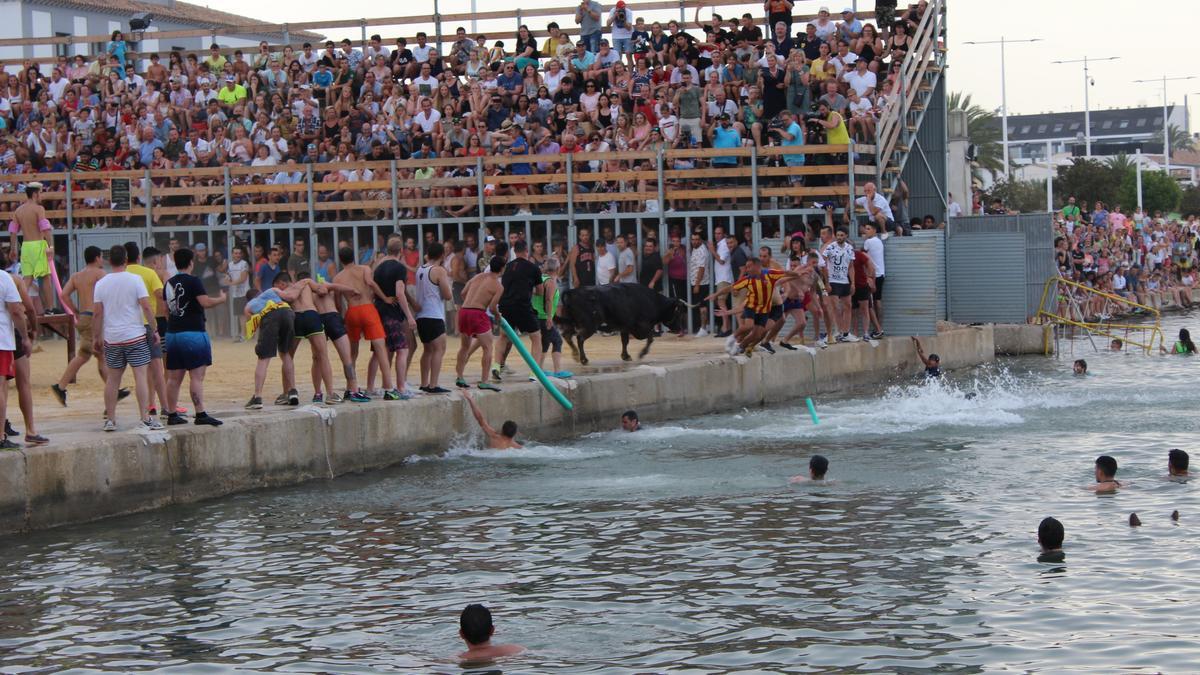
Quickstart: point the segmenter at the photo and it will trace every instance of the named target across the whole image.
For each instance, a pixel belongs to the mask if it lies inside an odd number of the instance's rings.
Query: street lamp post
[[[1005,45],[1009,44],[1041,42],[1040,38],[1010,40],[1002,36],[999,40],[981,41],[967,41],[963,44],[972,45],[982,45],[999,44],[1001,60],[1001,82],[1002,104],[1001,108],[1002,120],[1002,144],[1004,171],[1005,180],[1009,179],[1010,171],[1009,165],[1008,128],[1007,119],[1008,113],[1006,97]]]
[[[1085,103],[1084,118],[1084,128],[1085,154],[1088,158],[1092,155],[1091,144],[1090,121],[1090,104],[1089,89],[1091,85],[1091,81],[1088,68],[1089,61],[1109,61],[1119,59],[1119,56],[1106,57],[1095,59],[1085,56],[1084,58],[1073,60],[1063,60],[1053,61],[1054,64],[1062,64],[1083,63]]]
[[[1185,76],[1169,78],[1164,75],[1163,77],[1154,79],[1141,79],[1133,81],[1136,83],[1152,83],[1161,82],[1162,86],[1163,104],[1163,120],[1164,160],[1165,170],[1168,177],[1170,176],[1170,143],[1169,120],[1167,92],[1167,81],[1179,81],[1195,79],[1195,76]]]

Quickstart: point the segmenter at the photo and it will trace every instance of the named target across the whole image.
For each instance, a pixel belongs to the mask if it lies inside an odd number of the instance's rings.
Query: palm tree
[[[976,156],[973,169],[974,176],[981,178],[983,172],[990,173],[992,178],[1004,171],[1003,150],[1001,142],[1001,129],[995,114],[972,102],[972,95],[952,91],[947,100],[948,109],[964,111],[967,117],[969,142],[976,147]]]
[[[1104,160],[1106,166],[1116,174],[1123,177],[1128,174],[1136,171],[1136,163],[1125,153],[1121,153],[1109,157]]]
[[[1196,146],[1191,136],[1184,130],[1174,125],[1170,125],[1168,131],[1168,136],[1172,152],[1188,150],[1195,150]]]

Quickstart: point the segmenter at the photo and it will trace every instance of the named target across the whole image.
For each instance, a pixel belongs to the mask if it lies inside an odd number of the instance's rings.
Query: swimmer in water
[[[493,449],[519,449],[524,446],[514,440],[517,432],[517,424],[511,420],[506,420],[499,431],[495,430],[487,421],[468,390],[462,390],[461,394],[468,404],[477,422],[487,438],[488,448]]]
[[[811,481],[825,481],[826,475],[829,465],[829,461],[824,457],[820,455],[814,455],[809,462],[809,476],[800,475],[792,477],[788,482],[792,484]]]
[[[1124,344],[1121,339],[1114,338],[1110,344],[1110,350],[1119,352],[1123,350]]]
[[[1085,359],[1077,359],[1073,364],[1073,373],[1077,376],[1086,376],[1088,373],[1088,365]]]
[[[913,335],[912,340],[916,349],[917,355],[925,367],[924,374],[925,378],[936,378],[942,375],[940,368],[940,357],[936,354],[925,355],[924,351],[919,339]]]
[[[490,611],[481,604],[470,604],[460,614],[460,636],[467,645],[467,651],[458,655],[459,660],[475,662],[492,660],[525,652],[525,647],[514,644],[506,644],[492,645],[491,640],[495,630]]]
[[[1062,562],[1066,556],[1062,548],[1065,536],[1064,526],[1056,518],[1046,517],[1039,523],[1037,534],[1041,552],[1038,558],[1038,562]]]
[[[1121,485],[1115,478],[1118,468],[1118,464],[1114,457],[1103,455],[1096,459],[1095,464],[1095,479],[1096,483],[1087,489],[1097,492],[1111,492],[1117,490]]]
[[[1197,349],[1191,338],[1188,329],[1180,329],[1177,340],[1173,347],[1169,352],[1163,345],[1160,345],[1160,351],[1165,354],[1168,353],[1179,355],[1191,355],[1196,353]]]
[[[1188,472],[1189,458],[1188,453],[1180,449],[1171,449],[1168,454],[1168,474],[1170,478],[1181,477],[1188,477]]]
[[[631,409],[622,414],[620,422],[623,430],[627,432],[633,432],[641,430],[640,422],[637,412]]]

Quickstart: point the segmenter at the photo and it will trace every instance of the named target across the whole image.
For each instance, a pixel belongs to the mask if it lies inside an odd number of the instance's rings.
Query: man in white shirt
[[[623,236],[617,236],[616,240],[617,254],[617,276],[616,281],[619,283],[637,283],[637,278],[636,274],[635,255],[633,249],[628,246],[627,239]]]
[[[51,80],[47,87],[51,95],[52,100],[57,104],[61,102],[67,88],[70,83],[63,75],[62,71],[58,67],[54,68]]]
[[[850,268],[855,254],[853,246],[847,242],[847,231],[839,227],[835,234],[835,240],[824,247],[822,255],[826,262],[825,270],[829,284],[833,308],[833,314],[839,333],[837,342],[856,342],[861,339],[849,333],[850,319],[850,299],[853,293],[853,281]]]
[[[15,357],[18,346],[25,355],[30,353],[29,331],[27,326],[25,309],[18,290],[11,276],[5,271],[0,271],[0,301],[4,305],[0,310],[0,377],[10,379],[15,378]],[[5,383],[0,389],[0,429],[7,428],[7,393],[8,387]],[[0,444],[0,450],[9,450],[20,449],[20,445],[5,435]],[[22,341],[19,346],[17,340]]]
[[[313,50],[311,43],[304,43],[302,52],[296,57],[305,72],[310,73],[314,72],[321,57],[319,53]]]
[[[871,259],[875,272],[875,287],[873,295],[874,309],[880,328],[883,322],[882,307],[882,296],[885,279],[885,258],[883,241],[879,238],[877,228],[873,222],[867,222],[862,229],[862,234],[864,238],[863,249]],[[868,336],[876,340],[883,335],[882,328]]]
[[[718,292],[733,284],[734,280],[731,259],[731,251],[738,245],[731,232],[727,235],[723,227],[717,225],[714,229],[715,250],[713,252],[714,280]],[[727,337],[732,334],[732,317],[725,314],[722,318],[722,330],[715,335],[719,338]],[[724,310],[729,308],[729,295],[724,295],[717,298],[716,302],[719,309]]]
[[[948,197],[949,203],[947,209],[947,218],[955,218],[963,215],[963,210],[960,204],[954,200],[952,193],[948,193]]]
[[[691,303],[701,305],[697,310],[693,308],[693,319],[696,330],[695,337],[704,337],[708,335],[706,328],[708,321],[708,306],[701,300],[709,295],[712,278],[712,267],[711,254],[707,244],[702,238],[699,231],[694,231],[690,238],[690,252],[688,262],[688,280],[691,286]]]
[[[123,245],[117,244],[110,249],[111,273],[99,280],[94,288],[93,351],[98,354],[103,353],[107,370],[104,395],[105,413],[104,432],[116,431],[115,411],[120,383],[126,367],[133,367],[138,413],[144,415],[147,410],[149,387],[147,370],[152,358],[148,338],[156,342],[160,339],[156,330],[146,331],[146,325],[154,326],[156,322],[146,285],[139,276],[126,271],[127,254]],[[145,429],[162,430],[162,424],[154,417],[142,417],[142,424]]]
[[[841,79],[847,83],[861,97],[867,97],[873,94],[877,85],[877,79],[876,74],[868,70],[868,65],[866,60],[859,59],[856,63],[854,69],[850,70],[843,74]]]
[[[595,273],[597,286],[602,286],[609,285],[615,282],[617,267],[617,261],[610,251],[605,240],[602,237],[597,239],[595,247],[596,251]]]
[[[855,204],[868,214],[869,219],[876,224],[877,229],[884,232],[893,231],[897,234],[902,234],[901,230],[894,221],[893,213],[887,199],[877,192],[876,185],[872,182],[867,182],[864,186],[864,196],[856,198]]]

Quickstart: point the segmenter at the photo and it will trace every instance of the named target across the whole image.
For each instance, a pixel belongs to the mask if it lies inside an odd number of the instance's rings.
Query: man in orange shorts
[[[346,327],[351,346],[351,365],[356,370],[359,340],[364,337],[371,343],[372,358],[381,372],[384,390],[383,400],[401,400],[400,393],[396,389],[387,361],[386,334],[378,312],[374,305],[375,297],[386,303],[396,302],[394,298],[387,296],[374,280],[371,268],[355,263],[354,249],[343,246],[339,251],[339,258],[344,268],[333,278],[335,284],[352,288],[353,292],[345,294],[348,306],[345,318]],[[346,399],[353,393],[365,398],[365,392],[346,392]]]

